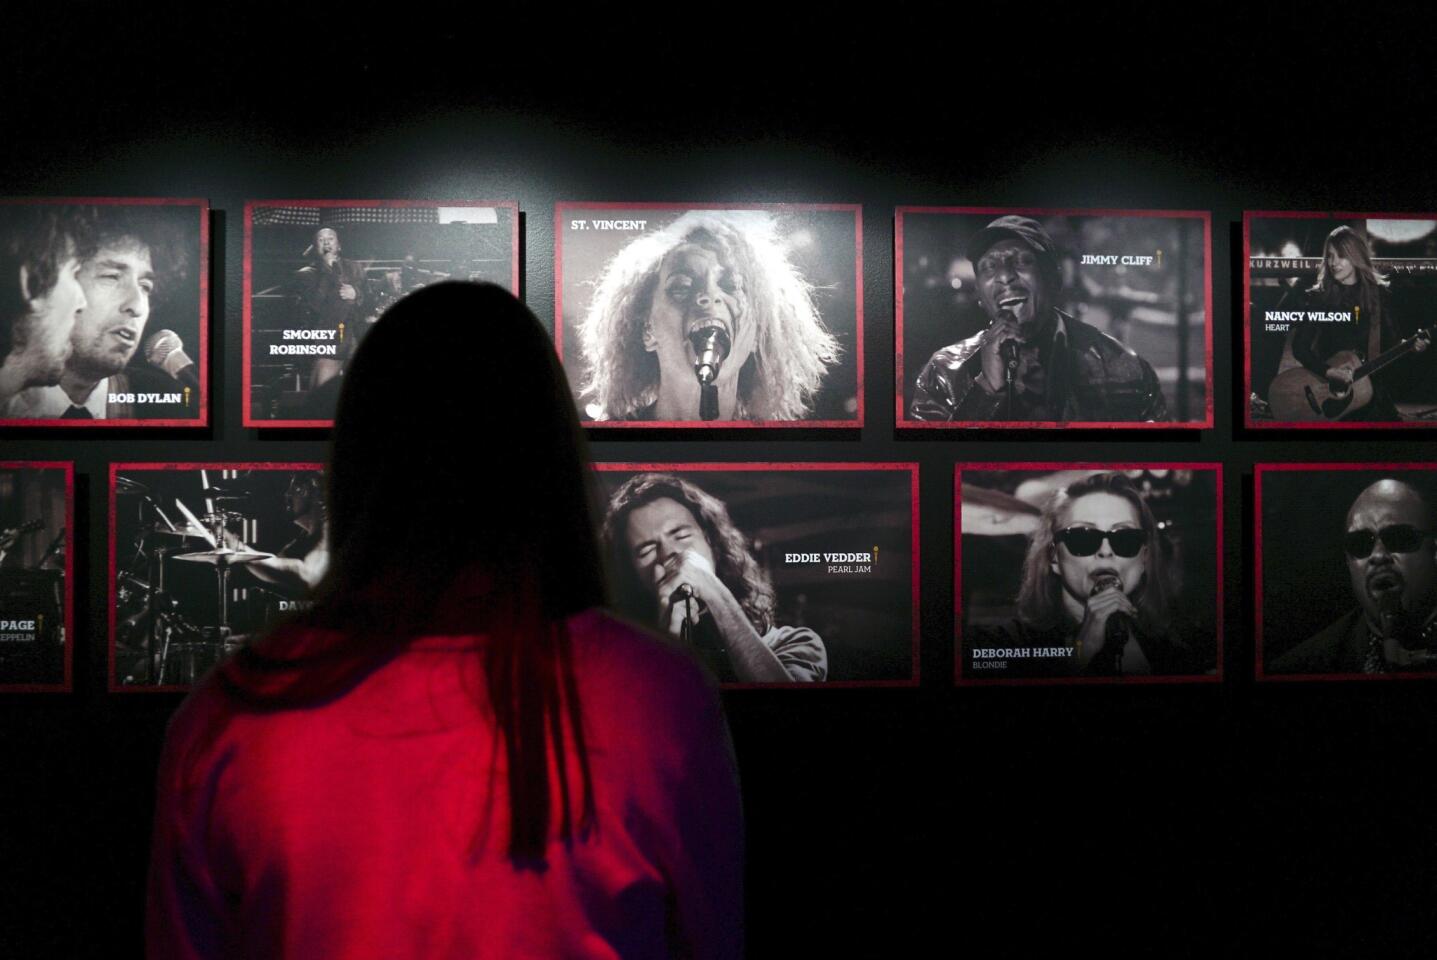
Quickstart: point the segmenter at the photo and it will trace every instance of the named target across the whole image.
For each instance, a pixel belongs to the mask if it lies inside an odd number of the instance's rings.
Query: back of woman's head
[[[532,313],[505,289],[489,284],[443,283],[414,292],[392,307],[367,335],[344,375],[327,475],[331,571],[317,594],[322,606],[343,606],[347,597],[404,598],[417,617],[462,574],[483,573],[501,583],[522,580],[536,590],[548,617],[559,617],[602,601],[598,554],[589,508],[586,456],[570,392],[549,337]]]
[[[541,863],[553,824],[566,842],[593,820],[595,806],[580,713],[579,690],[565,617],[603,601],[598,549],[587,497],[589,474],[571,396],[549,338],[532,313],[511,294],[493,285],[443,283],[411,294],[389,310],[366,337],[344,375],[327,475],[330,567],[300,625],[318,629],[281,630],[233,658],[221,674],[227,690],[266,710],[312,704],[342,694],[404,649],[408,640],[424,632],[485,635],[478,649],[486,681],[484,693],[506,755],[510,818],[507,848],[515,864]],[[565,759],[571,749],[580,765],[580,782],[570,786]],[[549,786],[550,757],[557,771],[557,797]]]

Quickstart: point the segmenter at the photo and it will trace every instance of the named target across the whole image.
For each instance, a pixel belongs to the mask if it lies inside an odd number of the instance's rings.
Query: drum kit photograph
[[[122,510],[127,506],[140,521],[128,558],[115,564],[115,650],[116,680],[120,685],[187,686],[245,643],[256,618],[236,607],[253,603],[250,587],[237,592],[231,582],[232,571],[275,556],[249,547],[233,532],[251,518],[252,488],[245,478],[212,480],[203,489],[208,512],[198,517],[175,498],[176,513],[168,513],[147,485],[123,474],[116,478],[116,495]],[[176,564],[207,566],[213,575],[214,607],[172,585],[181,571]]]

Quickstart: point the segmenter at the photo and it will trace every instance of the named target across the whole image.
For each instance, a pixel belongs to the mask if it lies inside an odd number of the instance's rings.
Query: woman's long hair
[[[1328,263],[1330,253],[1334,251],[1352,264],[1356,272],[1358,302],[1363,316],[1368,322],[1387,323],[1382,313],[1382,291],[1390,286],[1389,280],[1377,271],[1373,264],[1371,248],[1362,235],[1344,224],[1335,228],[1326,237],[1315,284],[1307,292],[1329,306],[1337,305],[1338,290],[1342,285],[1330,275]]]
[[[484,634],[480,644],[489,701],[508,762],[510,813],[509,856],[516,862],[541,862],[551,826],[550,757],[555,761],[562,808],[559,833],[566,842],[574,833],[565,751],[572,748],[582,778],[581,831],[593,818],[593,800],[566,617],[603,602],[603,583],[588,491],[591,475],[569,388],[547,334],[529,310],[506,290],[488,284],[442,283],[408,295],[385,314],[364,340],[344,375],[326,477],[331,564],[305,616],[233,659],[222,675],[230,690],[259,708],[311,704],[343,693],[422,634]]]
[[[1134,506],[1142,529],[1147,536],[1147,562],[1143,587],[1136,604],[1140,629],[1149,636],[1164,633],[1170,622],[1173,589],[1156,520],[1145,499],[1127,476],[1120,472],[1098,473],[1082,479],[1054,493],[1045,506],[1026,553],[1017,608],[1019,620],[1036,629],[1051,629],[1061,624],[1064,617],[1062,581],[1051,569],[1057,534],[1063,526],[1072,503],[1083,496],[1095,493],[1107,493],[1122,498]]]
[[[657,357],[644,347],[642,329],[649,316],[663,260],[677,246],[690,242],[711,251],[744,278],[747,306],[745,322],[757,325],[755,350],[741,371],[739,383],[740,419],[789,420],[805,418],[828,368],[837,362],[841,348],[822,320],[808,284],[785,252],[774,217],[764,210],[704,211],[688,212],[664,228],[638,236],[611,259],[597,283],[587,312],[579,326],[579,340],[590,368],[581,395],[597,404],[604,419],[627,419],[657,401],[660,377]]]

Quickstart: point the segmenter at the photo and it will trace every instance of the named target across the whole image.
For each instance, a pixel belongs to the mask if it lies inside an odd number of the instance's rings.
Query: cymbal
[[[1041,511],[1035,506],[1021,499],[999,491],[963,483],[961,490],[961,530],[964,535],[994,536],[1029,535],[1037,530]]]
[[[237,496],[242,497],[247,496],[253,491],[247,478],[231,478],[233,479],[213,480],[203,492],[203,496],[210,498],[232,497]]]
[[[176,555],[172,559],[190,562],[204,563],[217,566],[228,566],[252,563],[260,560],[272,558],[274,554],[247,550],[237,551],[226,547],[205,551]]]
[[[146,495],[149,491],[146,486],[136,481],[122,475],[116,475],[115,491],[119,495]]]
[[[219,510],[213,513],[207,513],[197,519],[207,528],[217,522],[228,523],[232,521],[245,519],[244,515],[237,511]]]

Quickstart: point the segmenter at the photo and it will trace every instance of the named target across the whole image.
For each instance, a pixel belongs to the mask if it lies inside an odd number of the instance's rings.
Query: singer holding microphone
[[[1121,342],[1058,308],[1063,285],[1057,244],[1036,220],[1009,214],[992,221],[968,240],[965,251],[974,268],[978,304],[990,320],[986,330],[935,352],[919,374],[909,418],[928,421],[1085,422],[1160,421],[1170,419],[1157,376],[1149,363]]]
[[[1347,514],[1342,542],[1351,590],[1357,605],[1326,628],[1276,658],[1266,669],[1271,674],[1378,674],[1437,670],[1437,546],[1434,542],[1434,512],[1426,496],[1407,482],[1387,477],[1369,485],[1356,497]]]
[[[697,651],[720,681],[753,683],[822,681],[828,676],[827,652],[820,635],[806,627],[779,626],[775,621],[776,599],[772,581],[750,549],[748,538],[733,524],[723,503],[691,482],[670,474],[644,473],[629,478],[612,494],[603,524],[603,535],[616,609],[637,620],[663,630]]]
[[[976,628],[967,646],[1042,651],[1044,656],[1014,657],[1008,676],[1091,676],[1114,677],[1193,673],[1199,670],[1189,647],[1178,638],[1172,626],[1173,587],[1161,535],[1153,513],[1135,485],[1121,472],[1089,475],[1056,492],[1047,503],[1026,552],[1015,620]],[[1059,658],[1047,653],[1067,649]]]
[[[785,253],[773,214],[759,210],[689,211],[663,228],[639,235],[607,263],[578,331],[587,369],[581,396],[586,415],[599,420],[701,421],[800,420],[808,417],[827,368],[835,363],[840,349],[818,313],[809,286]]]
[[[128,208],[117,206],[95,207],[95,252],[83,261],[77,277],[88,305],[76,318],[71,338],[72,349],[58,384],[28,388],[10,401],[5,415],[20,419],[99,420],[193,416],[198,404],[198,382],[193,362],[185,353],[182,341],[172,330],[161,330],[144,337],[159,283],[156,253],[169,252],[168,265],[177,272],[175,244],[158,235],[159,229]],[[190,389],[190,406],[169,403],[143,404],[111,399],[139,394],[183,397],[186,384]]]

